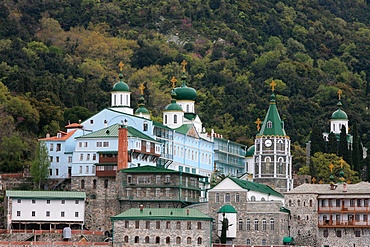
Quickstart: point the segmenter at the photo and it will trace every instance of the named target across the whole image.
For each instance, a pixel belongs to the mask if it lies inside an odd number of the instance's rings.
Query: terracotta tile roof
[[[61,134],[60,137],[56,136],[55,136],[44,138],[39,139],[39,141],[64,141],[70,138],[77,130],[72,130],[74,131],[71,131],[67,133],[63,131],[61,131],[57,132]]]

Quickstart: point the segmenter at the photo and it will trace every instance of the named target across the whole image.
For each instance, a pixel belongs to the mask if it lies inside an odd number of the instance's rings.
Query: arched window
[[[134,242],[137,243],[139,243],[139,236],[135,236]]]
[[[187,244],[191,244],[191,237],[188,237],[187,240]]]
[[[170,244],[170,237],[166,237],[166,244]]]
[[[105,179],[104,182],[104,187],[105,189],[108,188],[108,179]]]
[[[114,95],[113,104],[115,107],[117,104],[116,100],[117,101],[116,99],[116,95]]]
[[[256,197],[255,196],[251,196],[251,201],[256,201]]]
[[[328,237],[328,229],[324,229],[323,234],[324,237]]]
[[[265,219],[263,219],[262,224],[262,230],[265,231],[266,231],[266,227],[267,223]]]
[[[177,124],[177,115],[175,113],[174,118],[174,124]]]
[[[230,202],[230,195],[231,194],[227,193],[225,195],[225,202]]]
[[[297,200],[297,206],[300,206],[300,200]]]
[[[215,202],[217,202],[218,204],[219,200],[219,193],[216,193],[215,196]]]
[[[272,230],[273,232],[274,228],[274,219],[270,219],[270,230]]]
[[[249,239],[247,239],[246,242],[247,245],[251,245],[251,240]]]
[[[186,112],[189,112],[189,105],[187,103],[186,108]]]
[[[272,124],[273,125],[271,121],[268,121],[266,125],[267,128],[272,128]]]
[[[146,236],[144,241],[145,243],[149,243],[149,236]]]
[[[176,244],[181,244],[181,237],[177,237],[176,240]]]
[[[263,197],[262,196],[261,201],[265,201],[265,198]]]
[[[250,219],[247,219],[246,224],[246,230],[249,231],[250,231]]]
[[[235,196],[235,202],[239,203],[238,202],[240,201],[240,197],[239,193],[236,193]]]
[[[121,93],[120,98],[120,105],[123,105],[123,95]]]
[[[165,116],[165,117],[164,121],[165,119],[164,123],[167,124],[168,120],[167,121],[168,118],[166,114]]]
[[[241,219],[239,219],[238,226],[239,226],[239,230],[243,230],[243,220]]]
[[[81,189],[84,189],[85,187],[85,180],[82,179],[81,182]]]
[[[255,230],[258,230],[258,219],[255,219],[254,222],[254,226]]]
[[[197,238],[197,243],[198,245],[202,244],[202,238],[200,237]]]
[[[313,203],[312,198],[309,202],[311,208],[313,205]]]
[[[266,239],[262,239],[262,245],[266,245],[267,241],[266,243]]]
[[[160,237],[158,235],[155,239],[155,243],[158,244],[160,243]]]
[[[93,181],[93,189],[96,189],[97,185],[97,182],[95,178]]]
[[[124,242],[126,242],[127,243],[129,238],[127,237],[129,236],[125,236],[124,238]]]

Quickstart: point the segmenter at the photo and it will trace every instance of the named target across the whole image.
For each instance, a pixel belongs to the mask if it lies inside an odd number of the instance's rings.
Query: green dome
[[[183,111],[183,110],[179,104],[177,104],[175,99],[173,99],[170,104],[166,106],[165,110],[168,111]]]
[[[331,117],[331,119],[348,119],[348,117],[346,113],[340,109],[339,109],[333,113]]]
[[[253,145],[248,148],[245,156],[248,157],[250,157],[254,155],[255,149],[255,145]]]
[[[174,91],[176,94],[175,98],[178,100],[195,100],[195,99],[197,95],[196,91],[194,88],[188,87],[186,85],[186,77],[185,73],[183,73],[182,80],[182,86],[180,87],[175,88]]]
[[[112,91],[118,91],[129,92],[129,86],[124,82],[123,81],[123,76],[121,72],[119,76],[120,80],[120,81],[116,83],[113,87]]]
[[[340,100],[337,104],[337,105],[339,109],[332,114],[331,119],[347,119],[348,121],[348,117],[347,114],[343,111],[341,109],[342,104]]]
[[[237,213],[237,212],[233,206],[229,205],[226,205],[222,206],[218,212],[219,213]]]
[[[144,106],[140,106],[135,112],[135,114],[141,114],[139,113],[145,114],[149,114],[149,112]]]

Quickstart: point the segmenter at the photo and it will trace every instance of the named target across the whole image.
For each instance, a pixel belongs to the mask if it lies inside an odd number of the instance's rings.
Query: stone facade
[[[342,184],[330,186],[329,184],[304,184],[285,194],[285,199],[286,207],[291,211],[290,224],[290,235],[294,237],[296,245],[309,246],[322,246],[326,247],[333,246],[368,246],[370,242],[370,216],[369,212],[370,206],[370,183],[362,182],[357,184]]]
[[[212,238],[214,242],[219,243],[220,232],[218,232],[219,227],[216,226],[221,223],[218,216],[219,210],[225,205],[231,205],[236,211],[236,222],[231,223],[237,225],[236,230],[236,237],[232,239],[229,239],[228,244],[247,245],[277,245],[282,244],[283,237],[289,235],[288,222],[289,214],[280,210],[283,205],[282,200],[269,200],[267,199],[251,201],[250,198],[254,196],[248,195],[256,192],[245,190],[229,188],[228,190],[215,190],[211,189],[208,193],[209,197],[208,206],[209,216],[215,219],[212,231]],[[229,202],[225,202],[222,198],[225,198],[226,192],[230,198]],[[259,198],[268,198],[268,195]],[[221,198],[220,200],[215,199],[218,197]]]
[[[130,210],[111,218],[113,219],[113,246],[119,247],[128,246],[141,246],[160,245],[175,247],[192,246],[211,246],[211,238],[210,234],[211,228],[211,218],[194,209],[172,209],[171,208],[162,210],[146,209],[137,215]],[[180,210],[182,213],[178,214]]]
[[[86,192],[85,220],[85,228],[87,229],[103,231],[111,231],[112,226],[110,221],[110,217],[119,213],[120,213],[120,205],[117,196],[117,185],[116,181],[114,177],[98,177],[86,176],[84,177],[72,177],[71,184],[72,190],[78,191],[82,191]]]

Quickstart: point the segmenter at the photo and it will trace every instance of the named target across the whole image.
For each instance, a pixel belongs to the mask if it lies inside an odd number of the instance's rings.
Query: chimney
[[[345,183],[343,183],[343,192],[347,192],[347,184]]]
[[[118,157],[117,168],[117,172],[124,169],[128,168],[128,143],[127,130],[128,132],[127,126],[123,126],[121,125],[118,130]]]

